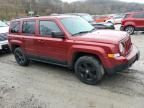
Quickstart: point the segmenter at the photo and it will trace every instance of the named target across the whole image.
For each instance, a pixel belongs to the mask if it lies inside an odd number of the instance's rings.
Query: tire
[[[132,26],[127,26],[126,28],[125,26],[125,31],[129,34],[131,35],[134,34],[135,30],[136,29]]]
[[[76,76],[83,82],[90,85],[95,85],[100,81],[101,81],[102,78],[104,74],[104,69],[103,67],[97,59],[91,56],[83,56],[79,58],[76,62],[74,67]]]
[[[29,65],[29,61],[25,54],[23,52],[21,48],[16,48],[14,51],[14,55],[17,62],[20,66],[25,66]]]

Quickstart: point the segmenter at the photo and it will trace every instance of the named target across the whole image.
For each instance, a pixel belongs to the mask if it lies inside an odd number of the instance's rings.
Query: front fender
[[[98,56],[102,63],[104,63],[104,58],[105,58],[107,54],[105,50],[101,47],[95,46],[80,45],[73,45],[69,51],[67,58],[68,59],[68,63],[71,64],[72,64],[73,60],[74,57],[76,53],[85,53],[92,54]]]

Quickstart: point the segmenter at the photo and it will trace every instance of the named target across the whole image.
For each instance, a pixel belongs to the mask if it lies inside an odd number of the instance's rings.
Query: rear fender
[[[22,41],[14,40],[9,40],[9,45],[11,50],[12,48],[12,46],[16,45],[21,47],[23,50],[24,46],[24,45]]]
[[[136,24],[133,22],[126,22],[125,24],[125,28],[128,26],[134,26],[135,28]]]

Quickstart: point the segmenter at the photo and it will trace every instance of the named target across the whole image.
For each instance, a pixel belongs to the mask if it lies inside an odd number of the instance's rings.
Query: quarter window
[[[39,26],[40,30],[40,35],[44,36],[49,35],[51,35],[53,31],[54,32],[61,32],[61,31],[55,22],[51,21],[40,21],[40,28]]]
[[[28,34],[35,34],[35,21],[24,21],[23,23],[22,32]]]
[[[20,31],[20,22],[18,21],[13,21],[15,22],[11,22],[11,24],[10,29],[11,33],[19,33]]]

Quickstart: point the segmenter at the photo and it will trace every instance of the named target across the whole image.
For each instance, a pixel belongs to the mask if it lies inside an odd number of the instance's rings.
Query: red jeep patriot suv
[[[67,16],[50,16],[40,17],[26,18],[18,19],[11,21],[8,40],[9,40],[9,44],[12,51],[18,64],[22,66],[25,66],[29,64],[30,60],[34,60],[49,63],[66,67],[70,68],[74,70],[78,78],[83,82],[87,84],[95,84],[102,79],[104,73],[112,74],[112,73],[121,71],[131,66],[135,61],[139,59],[139,52],[135,46],[131,43],[131,39],[129,35],[125,32],[120,31],[102,30],[97,30],[86,21],[78,16],[71,16],[65,15]]]
[[[144,12],[133,12],[131,13],[127,13],[122,21],[122,22],[121,30],[128,31],[126,32],[130,34],[130,35],[134,33],[134,31],[144,31]]]

